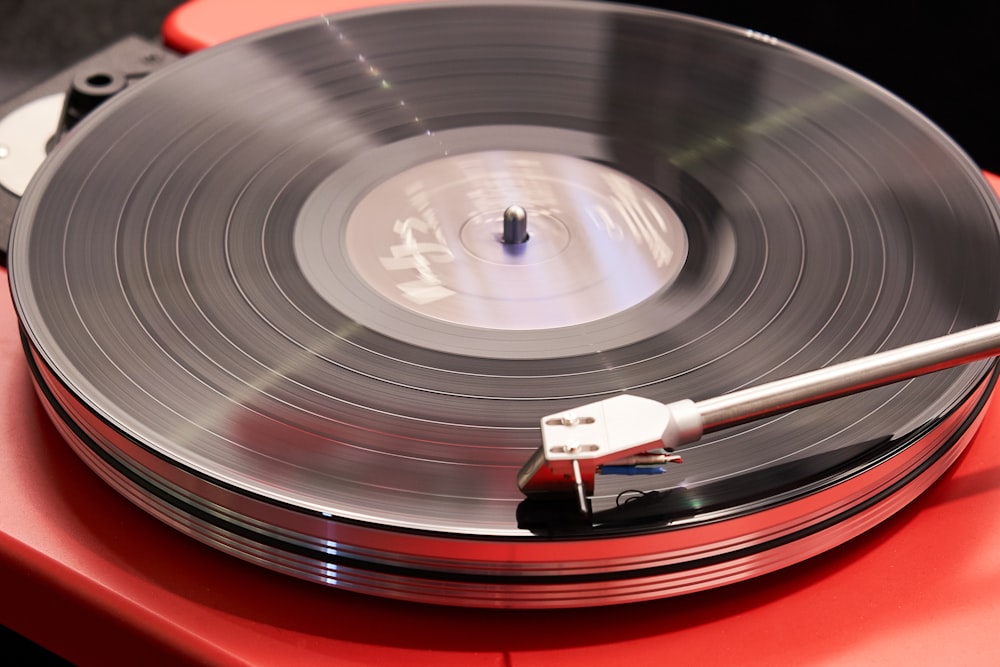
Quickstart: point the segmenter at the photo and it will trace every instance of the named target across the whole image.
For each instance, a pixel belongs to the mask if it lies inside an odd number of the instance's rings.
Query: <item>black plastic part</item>
[[[112,96],[122,91],[127,86],[128,81],[124,74],[114,70],[80,71],[74,77],[66,97],[58,136],[71,129],[86,115]]]
[[[113,94],[127,87],[128,83],[139,79],[177,60],[180,56],[155,42],[135,36],[128,36],[0,105],[0,119],[17,109],[44,96],[76,89],[78,94],[67,93],[68,103],[64,108],[63,121],[58,129],[53,128],[53,136],[43,138],[51,151],[62,132],[71,128],[90,111]],[[17,206],[20,198],[0,186],[0,264],[6,265],[8,239]],[[67,125],[66,116],[73,116]]]

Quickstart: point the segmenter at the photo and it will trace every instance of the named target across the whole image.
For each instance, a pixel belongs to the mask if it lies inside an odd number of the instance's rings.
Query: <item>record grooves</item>
[[[39,392],[59,430],[83,459],[126,497],[177,528],[230,553],[306,579],[385,596],[462,605],[528,607],[610,604],[693,591],[768,572],[839,544],[896,511],[942,474],[967,444],[995,379],[983,361],[723,432],[683,449],[685,463],[663,475],[600,479],[593,498],[594,524],[518,492],[515,473],[539,443],[539,417],[626,391],[658,400],[699,399],[992,321],[1000,310],[1000,295],[990,285],[1000,247],[998,204],[977,170],[939,130],[887,92],[811,54],[743,31],[674,14],[591,4],[544,2],[402,7],[352,12],[283,27],[190,56],[107,103],[66,140],[38,173],[18,210],[9,251],[11,288]],[[511,205],[527,212],[527,240],[503,243],[503,217]]]
[[[88,440],[63,410],[45,386],[35,365],[31,364],[32,372],[49,409],[53,411],[62,424],[73,431],[76,445],[84,444],[119,476],[159,500],[172,505],[199,522],[212,525],[233,536],[260,543],[265,548],[292,553],[325,566],[336,568],[354,568],[375,573],[439,581],[448,581],[494,585],[531,584],[541,586],[612,581],[619,583],[627,579],[638,579],[711,567],[730,560],[734,561],[794,543],[804,538],[824,531],[860,513],[867,511],[901,490],[914,491],[909,486],[942,458],[950,455],[954,459],[965,448],[959,437],[951,438],[908,475],[863,503],[850,508],[843,514],[775,540],[710,558],[673,565],[611,573],[584,575],[517,576],[513,575],[471,575],[447,571],[420,570],[415,572],[405,567],[335,555],[287,541],[283,541],[226,520],[167,492],[134,472]],[[978,418],[996,382],[996,376],[993,372],[986,388],[957,431],[964,434]],[[563,540],[572,536],[562,535]]]

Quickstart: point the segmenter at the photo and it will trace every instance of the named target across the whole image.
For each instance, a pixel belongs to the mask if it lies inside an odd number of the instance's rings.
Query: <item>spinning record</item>
[[[11,283],[39,393],[64,436],[89,465],[133,501],[196,538],[255,562],[308,579],[378,595],[462,605],[532,607],[613,603],[679,594],[765,573],[840,543],[895,511],[936,479],[963,450],[993,379],[982,362],[726,431],[680,451],[685,462],[659,475],[598,479],[590,521],[561,501],[522,497],[516,472],[539,445],[539,417],[626,392],[663,401],[701,399],[995,320],[1000,306],[994,271],[1000,252],[997,204],[978,171],[946,137],[904,103],[847,70],[766,36],[674,14],[622,7],[558,2],[486,2],[377,9],[323,17],[245,38],[183,59],[107,103],[68,137],[38,173],[18,210],[9,253]]]

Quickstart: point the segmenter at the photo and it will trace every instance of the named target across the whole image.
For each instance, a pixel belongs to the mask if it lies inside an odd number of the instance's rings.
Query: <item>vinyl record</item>
[[[374,9],[319,18],[245,38],[183,59],[104,105],[66,139],[34,179],[18,211],[9,254],[11,285],[40,394],[63,435],[89,464],[130,499],[189,534],[236,555],[303,578],[379,595],[460,605],[532,607],[617,603],[699,590],[767,572],[841,543],[899,508],[937,478],[963,449],[992,381],[984,362],[726,431],[683,449],[685,463],[662,475],[597,482],[592,523],[557,502],[522,498],[515,473],[539,445],[539,417],[624,392],[662,400],[700,399],[995,320],[1000,303],[992,278],[1000,250],[997,204],[978,171],[947,137],[899,99],[840,67],[764,35],[664,12],[573,2],[486,2]],[[525,238],[504,242],[504,215],[519,206],[527,216]]]

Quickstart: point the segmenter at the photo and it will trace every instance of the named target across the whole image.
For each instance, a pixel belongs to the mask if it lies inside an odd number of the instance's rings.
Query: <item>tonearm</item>
[[[589,515],[596,474],[659,474],[665,471],[661,464],[681,462],[681,457],[673,452],[676,447],[698,441],[704,434],[989,357],[1000,355],[1000,321],[980,326],[700,401],[682,400],[666,404],[639,396],[623,394],[541,418],[542,445],[518,472],[518,487],[528,496],[561,494],[575,497],[581,513]]]

